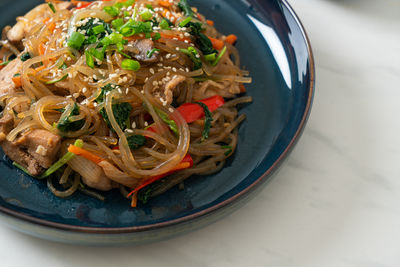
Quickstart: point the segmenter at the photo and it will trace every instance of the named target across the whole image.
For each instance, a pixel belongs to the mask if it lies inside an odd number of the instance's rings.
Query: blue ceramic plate
[[[214,221],[238,208],[264,183],[270,179],[272,174],[287,156],[300,136],[310,111],[314,88],[314,64],[309,42],[299,20],[286,2],[281,0],[193,0],[189,3],[197,8],[210,19],[214,20],[219,31],[226,34],[235,33],[239,38],[237,46],[241,54],[242,65],[249,70],[254,82],[247,87],[247,91],[254,99],[254,103],[244,106],[240,112],[247,114],[247,120],[240,126],[238,149],[222,171],[214,175],[203,177],[192,177],[185,185],[184,190],[173,189],[166,193],[135,209],[129,207],[129,203],[121,197],[119,192],[108,192],[105,203],[80,194],[67,199],[59,199],[49,192],[45,183],[27,176],[13,167],[8,159],[1,153],[0,170],[0,214],[4,222],[18,230],[47,239],[79,244],[131,244],[158,240],[195,229]],[[21,15],[42,1],[36,0],[2,0],[0,4],[0,27],[14,23],[16,16]]]

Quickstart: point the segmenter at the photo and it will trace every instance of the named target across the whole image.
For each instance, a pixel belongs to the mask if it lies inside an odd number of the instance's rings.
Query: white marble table
[[[372,267],[400,266],[400,81],[400,2],[396,0],[290,0],[292,5],[302,20],[311,40],[315,56],[317,73],[316,92],[313,109],[308,125],[300,142],[277,176],[262,192],[243,208],[226,218],[204,229],[170,240],[138,247],[113,248],[76,247],[41,240],[18,233],[1,226],[0,257],[1,266],[183,266],[272,266],[276,267],[301,266],[343,266]]]

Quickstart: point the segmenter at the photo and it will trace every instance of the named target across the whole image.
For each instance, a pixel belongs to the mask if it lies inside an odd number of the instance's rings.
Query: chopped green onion
[[[62,81],[68,77],[68,74],[65,74],[65,75],[58,79],[55,79],[50,81],[44,82],[47,84],[54,84],[58,82]]]
[[[14,77],[18,77],[22,75],[19,73],[17,73],[12,76]]]
[[[5,61],[1,63],[0,62],[0,66],[4,66],[11,62],[11,60],[7,61]]]
[[[215,66],[216,66],[221,59],[225,53],[227,49],[227,48],[225,45],[224,47],[219,54],[217,58],[212,65]]]
[[[88,48],[88,51],[92,56],[101,61],[104,60],[104,54],[103,52],[98,50],[94,48],[90,48],[89,50]]]
[[[169,118],[168,114],[164,112],[159,109],[154,107],[154,109],[159,117],[163,120],[163,122],[167,124],[170,129],[174,132],[176,136],[179,136],[179,132],[178,127],[175,121]]]
[[[122,69],[136,71],[140,69],[140,67],[141,67],[139,62],[135,60],[129,59],[124,59],[121,64]]]
[[[150,9],[150,10],[154,11],[154,9],[152,5],[150,4],[146,4],[146,8]]]
[[[188,17],[182,21],[180,22],[179,26],[181,27],[185,27],[192,19],[192,17],[188,16],[190,17]]]
[[[95,35],[105,32],[105,28],[104,28],[103,24],[99,24],[101,25],[98,25],[92,28],[93,32]]]
[[[85,36],[82,34],[78,32],[73,32],[67,43],[68,46],[74,48],[78,50],[80,49],[85,40]]]
[[[167,20],[166,19],[162,19],[160,23],[159,24],[160,28],[166,30],[170,30],[171,28],[170,29],[169,24]]]
[[[53,4],[54,3],[49,2],[48,5],[54,14],[55,12],[56,14],[56,9]]]
[[[147,58],[151,58],[156,51],[160,51],[160,49],[154,48],[151,50],[147,51],[147,52],[146,54]]]
[[[126,7],[132,6],[135,2],[135,0],[128,0],[122,3],[122,4]]]
[[[23,62],[31,58],[31,55],[27,52],[23,54],[22,54],[20,58]]]
[[[152,14],[150,10],[148,9],[144,9],[140,14],[141,18],[145,21],[147,21],[151,19],[153,15]]]
[[[72,152],[67,152],[67,153],[51,166],[39,177],[37,178],[41,179],[45,178],[52,174],[69,161],[75,157],[75,154],[71,153]],[[74,146],[81,147],[83,147],[83,142],[81,139],[77,139],[74,143]]]
[[[86,61],[87,66],[88,66],[93,69],[94,67],[95,66],[93,57],[91,53],[87,50],[85,51]]]
[[[160,39],[161,38],[161,34],[157,32],[157,34],[156,32],[152,38],[153,41],[156,41]]]
[[[120,30],[118,29],[124,25],[124,20],[122,18],[118,18],[118,19],[113,20],[111,23],[114,28],[118,30]]]
[[[183,53],[189,57],[192,61],[194,65],[194,69],[196,70],[201,68],[202,67],[202,63],[200,59],[200,57],[196,49],[192,47],[188,47],[187,49],[180,49],[179,51]]]
[[[195,102],[195,104],[197,104],[201,106],[204,109],[205,117],[204,129],[203,129],[201,141],[205,141],[209,137],[209,133],[211,126],[211,122],[213,121],[212,114],[209,109],[207,105],[201,102]]]
[[[121,9],[116,6],[106,6],[105,8],[104,6],[104,11],[110,15],[110,16],[114,17],[118,15],[119,15],[120,11],[120,10]]]
[[[122,16],[126,17],[129,17],[131,15],[128,11],[124,11],[124,15]]]
[[[212,54],[205,55],[204,57],[207,61],[211,63],[215,61],[216,59],[216,53],[212,53]]]

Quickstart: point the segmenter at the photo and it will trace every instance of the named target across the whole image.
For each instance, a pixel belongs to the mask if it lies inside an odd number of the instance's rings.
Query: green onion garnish
[[[103,24],[101,24],[92,28],[93,32],[95,35],[105,32],[105,28],[104,28]]]
[[[160,49],[154,48],[151,50],[147,51],[147,52],[146,54],[147,58],[151,58],[156,51],[160,51]]]
[[[110,15],[110,16],[114,17],[118,15],[119,15],[120,11],[120,10],[121,9],[116,6],[106,6],[105,8],[104,6],[104,11]]]
[[[73,32],[68,40],[67,45],[70,47],[74,48],[78,50],[80,49],[85,40],[85,35],[82,34],[78,32]]]
[[[87,66],[88,66],[93,69],[94,67],[95,66],[93,57],[91,53],[87,50],[85,51],[86,61]]]
[[[5,61],[0,63],[0,66],[4,66],[11,62],[11,60],[7,61]]]
[[[150,4],[146,4],[146,8],[150,9],[150,10],[154,11],[154,9],[152,5]]]
[[[188,16],[190,17],[188,17],[182,21],[180,22],[179,26],[181,27],[185,27],[192,19],[192,17]]]
[[[225,45],[224,47],[219,54],[217,58],[212,65],[215,66],[216,66],[225,53],[227,49],[227,48]]]
[[[212,54],[205,55],[204,57],[209,63],[210,61],[210,63],[215,61],[216,59],[216,53],[212,53]]]
[[[140,69],[140,67],[141,67],[139,62],[135,60],[129,59],[124,59],[121,64],[122,69],[136,71]]]
[[[50,9],[51,9],[53,13],[56,13],[56,9],[53,4],[54,3],[49,2],[48,5]]]
[[[170,30],[171,28],[170,29],[169,24],[167,20],[166,19],[162,19],[160,23],[159,24],[160,28],[166,30]]]
[[[140,14],[141,18],[145,21],[151,20],[152,16],[153,16],[150,10],[148,9],[144,9]]]
[[[118,30],[119,30],[120,27],[124,25],[124,20],[122,18],[118,18],[118,19],[113,20],[111,23],[114,28]]]

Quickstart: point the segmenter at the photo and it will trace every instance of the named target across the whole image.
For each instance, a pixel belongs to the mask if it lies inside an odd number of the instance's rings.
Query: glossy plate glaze
[[[314,65],[309,42],[299,21],[293,11],[285,1],[277,0],[221,0],[217,1],[193,0],[189,3],[197,7],[208,18],[214,20],[218,30],[226,34],[235,33],[239,38],[237,46],[241,54],[242,65],[249,70],[254,82],[247,86],[247,91],[254,99],[254,103],[242,107],[240,113],[247,114],[247,120],[240,126],[238,150],[220,173],[204,177],[192,177],[185,185],[184,190],[173,189],[166,193],[135,209],[129,207],[129,202],[122,198],[118,191],[106,193],[106,201],[102,202],[80,194],[67,199],[60,199],[52,195],[47,189],[45,182],[36,180],[15,169],[7,158],[1,154],[0,169],[0,215],[7,224],[20,231],[44,238],[71,243],[103,245],[116,244],[134,244],[158,240],[196,229],[216,220],[238,208],[265,183],[269,180],[293,147],[300,136],[310,111],[314,89]],[[16,16],[21,15],[41,2],[32,0],[2,0],[0,4],[0,27],[14,23]]]

